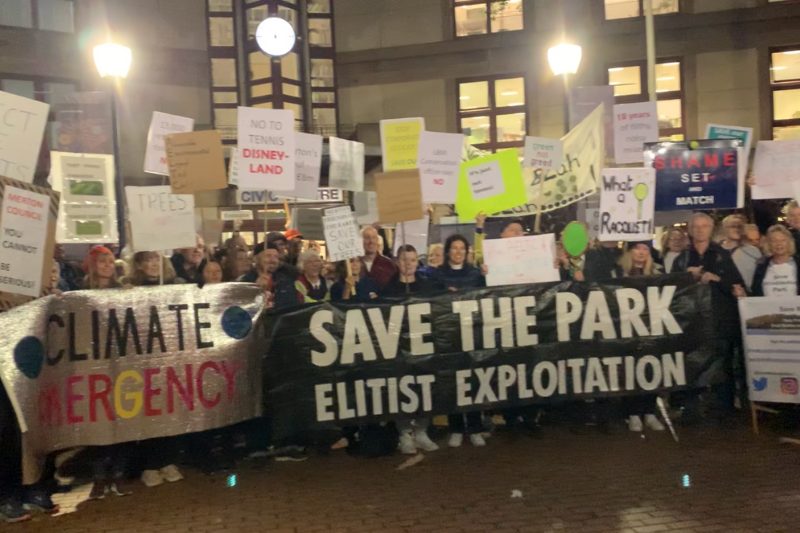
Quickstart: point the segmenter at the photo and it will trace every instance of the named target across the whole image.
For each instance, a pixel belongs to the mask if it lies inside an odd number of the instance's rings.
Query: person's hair
[[[722,219],[722,227],[733,223],[737,223],[743,227],[746,222],[746,217],[740,214],[732,214],[727,216]]]
[[[661,241],[661,247],[662,253],[667,253],[669,250],[669,240],[671,236],[674,232],[680,233],[683,240],[684,248],[688,242],[688,236],[685,229],[677,226],[673,226],[668,229],[662,234]]]
[[[405,252],[417,254],[417,250],[414,246],[409,244],[399,246],[396,253],[396,258],[399,259],[401,254]]]
[[[213,263],[218,265],[224,277],[224,270],[221,263],[214,258],[210,259],[204,259],[201,263],[198,269],[197,277],[196,281],[199,287],[201,287],[205,284],[204,273],[206,269],[209,265]]]
[[[782,234],[788,241],[789,255],[793,257],[796,253],[796,246],[794,238],[791,232],[786,227],[781,224],[775,224],[768,228],[764,245],[765,256],[772,256],[773,254],[769,242],[769,237],[771,234],[778,233]]]
[[[520,225],[524,233],[526,229],[522,219],[512,218],[506,220],[501,224],[500,231],[501,233],[505,231],[510,225],[515,224]]]
[[[338,261],[334,264],[334,268],[335,280],[343,282],[347,279],[348,274],[347,265],[350,259]],[[365,270],[363,266],[359,272],[359,279],[365,277]]]
[[[171,261],[163,259],[159,253],[154,251],[144,251],[133,254],[131,265],[129,283],[134,286],[148,285],[148,280],[140,266],[147,258],[150,254],[154,254],[161,259],[163,275],[163,280],[164,284],[172,284],[175,280],[176,274]]]
[[[800,204],[795,200],[790,200],[783,206],[782,211],[785,216],[788,216],[791,210],[796,208],[800,208]]]
[[[632,253],[635,246],[628,249],[623,253],[618,262],[619,265],[622,269],[625,276],[628,276],[633,268],[633,264]],[[653,275],[654,271],[654,262],[652,256],[652,250],[648,247],[650,252],[643,268],[643,275]]]
[[[469,253],[470,249],[470,245],[468,240],[462,235],[458,234],[453,234],[447,238],[444,244],[444,264],[450,267],[449,256],[449,252],[454,242],[461,241],[465,246],[465,263],[467,263],[467,257]]]
[[[381,236],[380,235],[378,231],[375,227],[371,225],[367,225],[367,226],[362,227],[360,231],[360,235],[363,237],[366,232],[371,229],[375,231],[377,235]]]
[[[687,228],[689,233],[691,234],[695,220],[699,218],[704,218],[710,221],[712,225],[712,231],[715,226],[715,222],[713,218],[709,215],[705,213],[701,212],[695,212],[689,217]]]
[[[87,289],[100,289],[99,278],[96,271],[96,263],[100,255],[109,255],[113,258],[113,253],[106,246],[96,245],[91,248],[86,259],[86,264],[87,274],[84,280],[84,287]],[[122,286],[117,279],[116,262],[107,288],[116,288]]]
[[[433,243],[429,245],[428,250],[428,256],[432,255],[432,253],[437,249],[441,249],[443,252],[443,244],[441,243]]]
[[[316,257],[321,259],[319,252],[315,250],[308,250],[299,254],[297,261],[297,267],[300,272],[303,273],[305,262],[312,258]]]

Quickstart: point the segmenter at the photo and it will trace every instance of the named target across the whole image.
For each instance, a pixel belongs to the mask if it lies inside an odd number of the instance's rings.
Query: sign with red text
[[[133,248],[134,252],[185,248],[195,246],[196,238],[194,212],[194,194],[173,194],[168,186],[147,186],[143,187],[129,186],[125,188]]]
[[[0,314],[0,329],[11,333],[0,337],[0,378],[12,403],[24,435],[23,447],[26,484],[36,480],[47,453],[77,446],[97,446],[176,435],[222,427],[261,415],[261,357],[253,327],[262,307],[263,290],[251,284],[219,284],[202,287],[187,285],[71,292],[57,297],[46,297]]]
[[[50,197],[36,192],[12,186],[6,184],[0,203],[0,239],[2,243],[0,254],[0,291],[34,297],[39,297],[42,287],[42,274],[45,263],[45,245],[48,233],[52,228],[49,222]]]
[[[49,105],[9,93],[0,91],[0,175],[30,183],[33,181],[49,111]]]
[[[165,143],[165,137],[169,134],[191,132],[194,126],[194,119],[160,112],[154,111],[148,133],[144,164],[144,172],[149,173],[163,175],[169,175],[169,171]]]
[[[427,203],[436,203],[451,204],[455,202],[458,184],[465,135],[458,133],[443,133],[423,131],[420,136],[418,157],[423,201]]]
[[[243,188],[276,191],[292,191],[295,187],[295,147],[294,114],[291,110],[269,109],[261,109],[245,107],[238,107],[238,187]]]
[[[657,142],[659,138],[657,111],[657,102],[639,102],[641,103],[621,104],[614,105],[613,114],[614,138],[614,157],[617,164],[642,163],[642,155],[645,143]]]

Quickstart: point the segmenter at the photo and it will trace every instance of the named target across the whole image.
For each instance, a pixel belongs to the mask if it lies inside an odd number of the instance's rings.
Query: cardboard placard
[[[486,280],[487,286],[508,285],[560,281],[559,269],[555,267],[556,251],[554,234],[540,235],[498,239],[486,239],[483,243],[483,257],[488,269]]]
[[[169,175],[169,170],[166,151],[165,137],[170,134],[192,132],[194,125],[194,119],[160,112],[154,110],[148,132],[144,164],[144,172],[161,175]]]
[[[127,186],[125,190],[131,229],[132,247],[135,252],[174,249],[194,247],[196,243],[194,208],[194,196],[190,194],[173,194],[168,186],[147,186],[143,187]]]
[[[227,181],[221,135],[217,129],[167,135],[165,139],[171,190],[174,194],[186,194],[196,192],[222,189],[227,187]]]
[[[295,147],[294,114],[291,110],[238,107],[238,114],[238,183],[242,188],[263,189],[274,191],[292,191],[295,187]]]
[[[50,107],[48,104],[0,91],[0,176],[5,176],[25,182],[32,183],[34,176]]]
[[[633,241],[652,240],[654,232],[654,212],[656,187],[655,182],[655,170],[651,168],[605,168],[602,173],[600,192],[599,227],[599,241]]]
[[[379,120],[381,143],[383,171],[385,172],[418,168],[418,157],[421,133],[425,130],[424,118],[413,118],[391,119]]]
[[[377,197],[378,218],[381,223],[388,224],[420,219],[424,216],[419,169],[404,170],[375,174],[375,186]]]
[[[329,261],[340,261],[364,255],[363,241],[353,214],[349,206],[345,206],[326,210],[322,218],[327,252]]]
[[[456,210],[461,221],[472,221],[480,211],[490,214],[524,205],[527,200],[525,184],[522,177],[522,170],[515,151],[504,151],[462,163],[459,185],[456,203]]]
[[[643,159],[644,143],[658,142],[659,136],[657,102],[639,102],[641,103],[621,104],[615,105],[613,111],[614,143],[614,158],[617,164],[642,163]]]
[[[463,134],[443,133],[423,131],[420,136],[418,157],[423,199],[426,203],[436,203],[451,204],[455,202],[458,184],[463,147],[465,138]]]
[[[775,141],[758,141],[753,168],[753,173],[756,183],[752,188],[752,199],[796,198],[795,184],[800,182],[800,139],[797,140]]]

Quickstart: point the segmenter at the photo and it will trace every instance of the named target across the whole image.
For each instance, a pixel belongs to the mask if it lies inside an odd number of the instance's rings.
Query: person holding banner
[[[321,273],[323,262],[318,252],[313,250],[308,250],[301,253],[299,257],[297,266],[301,273],[298,277],[295,283],[295,287],[302,299],[306,303],[314,303],[330,300],[330,292],[326,282]]]
[[[790,231],[781,225],[773,225],[768,229],[766,237],[766,256],[756,265],[750,292],[751,296],[780,297],[800,295],[800,274],[796,257],[795,241]],[[747,295],[741,290],[737,292],[737,296],[742,297]]]
[[[744,282],[728,251],[718,244],[712,241],[714,230],[714,220],[707,214],[697,211],[689,218],[688,231],[691,240],[689,248],[676,258],[673,265],[673,272],[690,272],[697,282],[710,285],[712,298],[714,329],[717,333],[717,358],[722,367],[722,375],[712,385],[717,401],[718,416],[720,420],[733,413],[735,396],[734,368],[743,369],[743,364],[733,364],[742,356],[742,347],[738,309],[735,295],[744,291]],[[693,422],[696,416],[694,398],[689,398],[690,402],[686,407],[685,421]],[[744,378],[739,374],[738,379]]]
[[[96,245],[91,248],[84,263],[87,274],[83,283],[83,289],[101,289],[118,288],[122,286],[117,279],[116,270],[115,259],[111,250],[101,245]]]
[[[750,289],[757,262],[762,256],[761,251],[756,247],[746,243],[744,240],[744,232],[746,220],[742,215],[734,214],[725,217],[722,222],[724,236],[720,243],[720,245],[731,253],[732,259],[744,281],[746,289]]]
[[[480,270],[467,262],[470,245],[465,237],[457,233],[448,237],[444,245],[445,260],[443,265],[436,270],[432,281],[436,289],[456,292],[465,289],[484,287],[485,283],[484,277]],[[449,447],[461,447],[465,433],[469,433],[469,439],[473,446],[485,446],[485,441],[481,434],[482,430],[481,411],[472,411],[465,413],[450,414],[448,418],[449,426],[451,433],[448,443]]]
[[[344,261],[340,261],[335,264],[336,277],[337,281],[330,287],[330,299],[333,301],[349,301],[366,302],[378,298],[380,290],[375,281],[370,278],[363,276],[361,260],[357,257]],[[350,262],[350,273],[348,274],[347,262]]]
[[[672,272],[674,261],[688,246],[688,237],[684,231],[678,227],[673,227],[664,232],[662,239],[661,246],[664,251],[662,258],[662,265],[665,273]]]
[[[363,241],[364,255],[361,259],[367,277],[373,280],[381,290],[382,290],[397,273],[397,267],[394,262],[379,254],[380,242],[378,231],[372,226],[367,226],[362,229],[361,233]]]

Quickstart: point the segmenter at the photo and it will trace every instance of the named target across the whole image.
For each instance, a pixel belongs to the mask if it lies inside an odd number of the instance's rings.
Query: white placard
[[[364,255],[363,240],[359,233],[357,224],[349,206],[327,210],[322,218],[323,228],[329,261],[340,261]]]
[[[795,196],[793,182],[800,181],[800,139],[796,140],[776,141],[759,141],[757,145],[753,167],[753,174],[756,183],[751,190],[753,199],[793,198]]]
[[[560,281],[560,272],[555,266],[556,254],[555,237],[553,233],[544,235],[529,236],[499,239],[486,239],[483,243],[483,258],[488,270],[486,277],[487,286],[509,285]]]
[[[704,139],[735,139],[742,140],[744,144],[744,158],[739,161],[748,161],[750,156],[753,137],[753,128],[738,126],[732,126],[716,124],[706,124]],[[745,163],[744,167],[748,167]]]
[[[261,109],[246,107],[238,107],[238,173],[237,182],[242,188],[263,189],[274,191],[292,191],[295,186],[295,147],[294,114],[291,110]]]
[[[377,203],[377,193],[370,191],[366,191],[364,192],[355,192],[353,196],[353,202],[356,214],[357,222],[362,225],[375,224],[379,218]]]
[[[132,239],[133,252],[176,249],[196,246],[196,238],[194,214],[194,194],[172,194],[169,186],[153,186],[141,187],[129,186],[125,188]]]
[[[284,199],[295,199],[287,197],[282,193],[261,190],[237,189],[236,194],[236,204],[241,205],[255,205],[282,204]],[[335,203],[344,201],[344,194],[342,190],[328,187],[319,187],[316,192],[316,199],[310,199],[304,198],[298,200],[298,203],[308,204],[309,203]]]
[[[430,203],[454,204],[456,198],[464,140],[464,134],[443,133],[423,131],[420,136],[418,160],[421,182],[423,202]]]
[[[5,292],[35,297],[40,296],[45,256],[45,245],[48,229],[48,215],[51,199],[45,195],[10,186],[5,186],[5,195],[2,201],[2,218],[0,222],[0,236],[2,236],[2,252],[0,256],[0,292]]]
[[[657,102],[640,102],[642,103],[620,104],[614,105],[613,116],[614,150],[616,164],[643,163],[643,157],[644,143],[659,141]]]
[[[604,168],[602,172],[600,187],[599,232],[599,241],[632,241],[651,240],[654,234],[655,168]]]
[[[220,213],[222,221],[230,221],[253,220],[254,218],[253,211],[248,209],[243,210],[233,210],[223,211]]]
[[[329,141],[330,164],[329,169],[329,186],[351,191],[363,191],[364,185],[364,171],[365,159],[364,144],[356,141],[350,141],[330,136]]]
[[[50,107],[48,104],[0,91],[0,175],[25,182],[32,183],[34,176]]]
[[[51,156],[51,172],[50,179],[53,189],[61,192],[56,235],[56,241],[63,244],[70,243],[116,243],[118,240],[114,156],[105,154],[87,154],[52,151]]]
[[[313,200],[317,200],[319,186],[322,156],[323,137],[319,135],[295,132],[295,188],[291,191],[282,191],[277,195],[282,198]]]
[[[526,168],[538,168],[546,170],[558,170],[563,162],[563,142],[559,139],[526,136],[525,139],[523,164],[522,166]]]
[[[498,161],[490,161],[484,164],[472,167],[467,170],[467,176],[471,192],[474,200],[481,200],[501,194],[505,192],[505,188],[500,167]]]
[[[429,224],[429,216],[426,215],[423,219],[408,221],[399,223],[395,226],[393,251],[396,258],[399,247],[405,244],[414,246],[419,256],[423,256],[427,255]]]
[[[154,111],[152,117],[147,139],[147,146],[145,154],[144,167],[144,172],[149,173],[163,175],[169,175],[165,145],[165,136],[171,134],[177,133],[192,132],[194,125],[194,119],[160,112]]]

